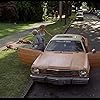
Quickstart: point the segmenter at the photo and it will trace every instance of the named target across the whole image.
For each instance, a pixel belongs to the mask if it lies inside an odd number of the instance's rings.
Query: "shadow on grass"
[[[29,23],[24,24],[26,23],[20,24],[15,24],[11,23],[13,24],[7,23],[0,23],[0,38],[2,38],[11,34],[13,34],[17,32],[21,32],[27,29],[33,25]]]

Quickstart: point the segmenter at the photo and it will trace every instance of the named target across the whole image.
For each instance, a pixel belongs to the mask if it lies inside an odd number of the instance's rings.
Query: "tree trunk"
[[[71,16],[71,9],[72,5],[71,7],[71,1],[68,1],[68,16]]]
[[[59,13],[60,19],[62,22],[62,1],[59,1]]]
[[[66,24],[66,20],[68,16],[68,1],[65,1],[65,26]]]

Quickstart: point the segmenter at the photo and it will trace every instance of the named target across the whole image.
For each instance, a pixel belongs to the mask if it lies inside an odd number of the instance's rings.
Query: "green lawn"
[[[22,93],[24,87],[27,85],[29,77],[30,71],[30,69],[31,65],[26,65],[22,64],[18,58],[16,50],[9,50],[5,51],[1,51],[0,54],[0,97],[20,97]],[[48,25],[46,28],[48,32],[49,32],[53,35],[60,33],[63,33],[66,28],[66,26],[67,28],[69,24],[71,20],[71,19],[75,18],[73,16],[67,20],[67,25],[64,24],[64,19],[61,23],[59,20],[58,22],[52,25]],[[26,40],[27,39],[31,40],[33,37],[31,35],[27,35],[29,36],[26,36]],[[49,40],[51,37],[50,36],[46,35],[46,41],[50,41]],[[18,28],[16,28],[14,29],[17,31],[20,31],[16,29]],[[17,27],[21,27],[19,26],[21,25],[17,26]],[[14,28],[13,24],[12,27]],[[0,28],[1,30],[1,26]],[[10,28],[11,30],[11,27]],[[3,29],[2,30],[3,32]]]
[[[29,23],[21,23],[23,24],[19,23],[21,24],[8,23],[0,23],[0,38],[2,38],[11,34],[13,34],[17,32],[21,32],[25,30],[30,28],[30,26],[31,28],[33,24]]]
[[[24,87],[26,83],[28,83],[30,68],[30,66],[29,65],[25,65],[20,62],[17,56],[17,54],[15,50],[6,50],[8,51],[4,51],[0,52],[0,97],[19,97],[22,93]]]

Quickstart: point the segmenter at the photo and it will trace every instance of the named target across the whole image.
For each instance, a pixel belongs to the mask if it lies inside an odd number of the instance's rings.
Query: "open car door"
[[[95,53],[88,53],[89,62],[92,69],[93,68],[100,67],[100,51],[96,51]]]
[[[28,64],[32,64],[36,59],[36,58],[43,52],[39,50],[35,50],[27,48],[20,48],[22,47],[18,48],[17,55],[18,53],[18,56],[22,63]]]

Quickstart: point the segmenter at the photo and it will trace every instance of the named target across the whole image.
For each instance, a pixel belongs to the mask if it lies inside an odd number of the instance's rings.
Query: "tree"
[[[28,21],[33,21],[37,22],[38,21],[42,21],[43,10],[42,5],[43,1],[17,1],[17,8],[19,17],[19,21],[25,21],[23,22]]]
[[[86,2],[88,7],[89,5],[89,8],[93,8],[100,9],[100,2],[87,1]]]
[[[59,11],[59,2],[57,1],[48,1],[47,4],[48,5],[47,8],[48,9],[47,14],[49,14],[53,11],[51,10],[57,11],[55,10]]]
[[[65,26],[66,24],[66,19],[68,16],[68,1],[65,1]]]
[[[66,17],[67,19],[70,15],[71,17],[71,1],[66,1],[68,0],[64,1],[65,9],[65,13],[64,11],[65,17],[65,25],[66,23]]]
[[[62,22],[62,1],[59,1],[59,13],[60,19]]]
[[[0,2],[0,21],[13,22],[19,22],[19,21],[23,22],[34,21],[39,22],[37,21],[42,21],[43,9],[41,5],[42,5],[43,1],[11,1],[7,2],[7,1],[5,2]]]
[[[72,9],[71,10],[72,6],[71,4],[73,3],[70,1],[68,1],[68,16],[71,16],[71,11]]]
[[[0,9],[1,13],[0,11],[1,15],[0,13],[1,17],[0,15],[0,21],[4,21],[2,22],[6,21],[11,22],[16,22],[18,18],[18,16],[16,6],[16,2],[14,1],[10,1],[8,2],[1,2],[0,5]]]
[[[75,1],[73,0],[72,4],[75,6],[75,13],[78,8],[79,10],[82,5],[82,2],[84,1]]]

